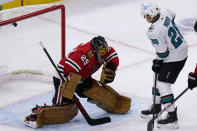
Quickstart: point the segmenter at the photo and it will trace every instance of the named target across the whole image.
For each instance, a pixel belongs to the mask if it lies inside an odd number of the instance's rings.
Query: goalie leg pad
[[[88,101],[89,102],[96,104],[97,104],[97,106],[104,110],[108,112],[119,113],[125,113],[129,111],[131,106],[131,99],[125,96],[123,96],[119,95],[116,91],[109,86],[107,85],[104,86],[100,85],[99,84],[97,81],[94,81],[92,88],[83,90],[83,94],[87,96],[89,98]]]
[[[71,103],[70,104],[62,106],[56,106],[46,107],[42,109],[37,114],[36,125],[37,123],[38,127],[41,127],[43,125],[56,124],[60,124],[65,123],[73,119],[78,113],[78,109],[76,105],[77,104]]]
[[[125,96],[120,95],[119,98],[119,102],[116,112],[119,113],[124,113],[129,111],[131,106],[131,99]]]
[[[82,77],[79,75],[75,73],[72,73],[72,71],[69,75],[70,79],[67,84],[62,85],[63,91],[62,92],[62,96],[68,99],[72,99],[75,91],[79,82],[80,81]]]

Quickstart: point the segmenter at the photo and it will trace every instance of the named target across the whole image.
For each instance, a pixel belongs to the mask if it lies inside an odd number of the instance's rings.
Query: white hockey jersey
[[[163,10],[160,12],[160,16],[158,20],[153,23],[152,24],[149,29],[147,33],[148,38],[151,40],[152,44],[156,51],[157,57],[157,59],[161,60],[161,59],[165,61],[163,62],[169,62],[180,61],[186,58],[188,54],[188,45],[179,31],[177,27],[174,22],[175,14],[175,13],[169,10]]]

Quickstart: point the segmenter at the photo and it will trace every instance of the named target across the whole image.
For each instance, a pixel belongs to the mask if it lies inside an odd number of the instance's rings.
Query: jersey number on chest
[[[84,55],[83,56],[82,54],[81,59],[83,62],[84,66],[88,64],[89,63],[89,59]]]

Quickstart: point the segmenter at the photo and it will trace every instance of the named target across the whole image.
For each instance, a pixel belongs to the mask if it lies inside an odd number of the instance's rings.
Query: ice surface
[[[146,36],[146,32],[149,26],[147,22],[140,16],[140,6],[143,1],[131,0],[70,0],[65,1],[66,11],[66,46],[67,52],[72,50],[77,45],[82,42],[87,42],[93,37],[99,35],[104,35],[110,46],[114,46],[120,58],[120,65],[114,82],[110,85],[121,94],[132,98],[132,106],[130,112],[123,115],[106,113],[98,108],[94,104],[87,103],[85,99],[80,99],[80,100],[92,118],[97,118],[105,116],[111,116],[112,122],[104,125],[92,126],[88,125],[80,113],[71,121],[65,124],[45,126],[42,128],[35,130],[59,131],[120,131],[126,131],[130,130],[135,131],[146,131],[147,121],[140,119],[140,111],[148,107],[151,102],[152,78],[151,63],[154,58],[154,50]],[[8,82],[4,82],[0,84],[0,131],[21,131],[34,130],[23,125],[20,120],[30,113],[31,108],[37,104],[50,103],[53,92],[53,88],[51,83],[40,82],[28,80],[13,80]],[[193,71],[197,62],[197,35],[193,30],[193,24],[197,19],[196,0],[161,0],[156,2],[163,8],[169,8],[176,12],[176,17],[175,21],[183,34],[189,45],[189,55],[185,66],[175,84],[172,86],[175,97],[187,87],[187,76],[190,71]],[[197,110],[196,101],[196,94],[197,90],[194,89],[193,91],[189,91],[181,98],[177,102],[180,131],[197,131],[197,116],[194,112]],[[99,71],[92,77],[99,79]],[[1,41],[7,39],[4,37],[0,37]],[[170,131],[170,129],[164,129],[164,131]],[[8,29],[12,32],[12,27]]]

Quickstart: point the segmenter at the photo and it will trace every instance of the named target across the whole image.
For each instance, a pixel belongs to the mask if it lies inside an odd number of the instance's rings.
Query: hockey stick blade
[[[95,125],[105,124],[106,123],[111,122],[111,121],[110,117],[106,117],[95,119],[93,119],[89,117],[87,118],[86,119],[88,123],[89,124],[94,126]]]
[[[161,111],[160,112],[160,113],[156,115],[148,122],[147,127],[147,131],[153,131],[153,126],[155,118],[156,119],[160,116],[162,116],[160,115],[164,112],[176,102],[186,91],[187,93],[187,91],[189,88],[188,87],[178,95],[172,102]]]
[[[154,122],[153,124],[154,120],[152,118],[148,123],[147,127],[147,131],[153,131],[153,126]]]
[[[110,122],[111,122],[111,121],[110,117],[105,117],[96,119],[92,119],[88,114],[84,108],[82,106],[80,102],[76,96],[74,94],[73,98],[77,106],[80,110],[80,112],[81,112],[88,123],[90,125],[95,125],[104,124]]]

